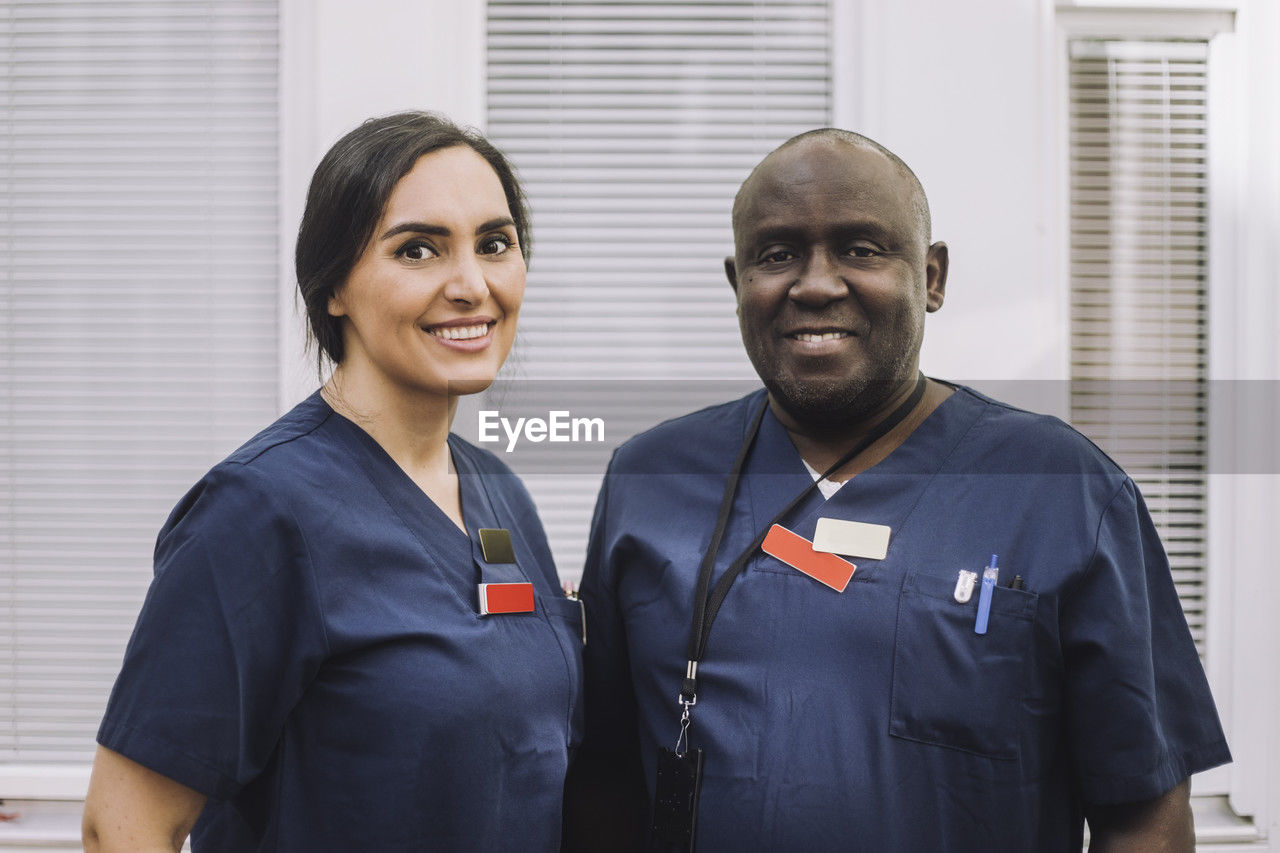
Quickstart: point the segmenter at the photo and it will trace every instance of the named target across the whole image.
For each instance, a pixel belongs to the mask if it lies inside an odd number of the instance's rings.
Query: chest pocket
[[[1034,621],[1038,599],[1035,593],[999,587],[993,590],[988,632],[979,636],[974,630],[979,592],[976,588],[969,602],[962,604],[954,600],[955,578],[909,573],[905,576],[898,603],[889,733],[895,737],[955,749],[997,760],[1018,760],[1034,651]]]

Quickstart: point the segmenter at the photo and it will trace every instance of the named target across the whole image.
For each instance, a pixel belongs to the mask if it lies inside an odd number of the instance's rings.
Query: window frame
[[[1276,379],[1275,353],[1266,351],[1264,330],[1275,325],[1277,303],[1270,293],[1258,302],[1261,267],[1250,263],[1242,224],[1263,213],[1249,208],[1255,198],[1242,185],[1247,158],[1248,113],[1259,101],[1248,102],[1241,84],[1249,46],[1238,20],[1249,4],[1239,3],[1182,7],[1056,3],[1045,53],[1051,60],[1046,139],[1054,140],[1048,160],[1056,203],[1052,266],[1064,323],[1069,322],[1069,41],[1077,38],[1204,39],[1209,47],[1208,368],[1210,399],[1206,591],[1206,669],[1235,762],[1198,775],[1193,780],[1198,844],[1231,844],[1233,849],[1269,849],[1268,830],[1278,813],[1271,728],[1280,711],[1275,676],[1255,678],[1248,675],[1274,673],[1276,665],[1268,649],[1280,648],[1280,633],[1267,620],[1272,600],[1255,592],[1267,588],[1265,569],[1269,552],[1264,533],[1280,515],[1280,482],[1273,459],[1268,476],[1244,476],[1249,461],[1234,456],[1240,449],[1261,446],[1241,434],[1250,393],[1230,394],[1238,380]]]

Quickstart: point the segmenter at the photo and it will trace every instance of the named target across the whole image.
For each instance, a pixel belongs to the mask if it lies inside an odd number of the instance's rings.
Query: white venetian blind
[[[1070,48],[1072,359],[1071,413],[1074,424],[1106,450],[1139,483],[1159,528],[1188,621],[1202,654],[1205,635],[1206,437],[1207,104],[1207,45],[1203,42],[1152,42],[1075,40]]]
[[[120,0],[93,2],[0,0],[0,768],[88,760],[108,691],[150,576],[153,541],[171,506],[205,469],[271,419],[276,410],[277,128],[277,13],[275,0]]]
[[[827,0],[669,2],[553,0],[489,0],[487,42],[488,134],[514,161],[530,196],[535,243],[513,376],[537,380],[591,377],[608,381],[574,389],[569,385],[547,386],[546,397],[595,401],[585,413],[605,416],[610,444],[677,412],[699,408],[745,393],[744,384],[716,385],[706,380],[755,379],[742,347],[722,259],[733,252],[729,210],[737,187],[763,155],[797,132],[831,124],[830,12]],[[524,473],[543,515],[562,574],[575,577],[580,569],[588,523],[606,454],[594,472]]]

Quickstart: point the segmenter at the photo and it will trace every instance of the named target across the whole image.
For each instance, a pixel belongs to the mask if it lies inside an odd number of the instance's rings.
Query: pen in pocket
[[[992,554],[990,564],[983,573],[974,631],[976,634],[983,635],[987,633],[993,590],[998,580],[999,570],[997,566],[998,558],[996,554]]]

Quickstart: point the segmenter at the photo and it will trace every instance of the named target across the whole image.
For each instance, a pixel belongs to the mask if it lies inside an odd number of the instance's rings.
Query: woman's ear
[[[339,290],[335,290],[330,296],[327,303],[327,309],[329,316],[338,317],[346,316],[347,313],[343,304]]]

